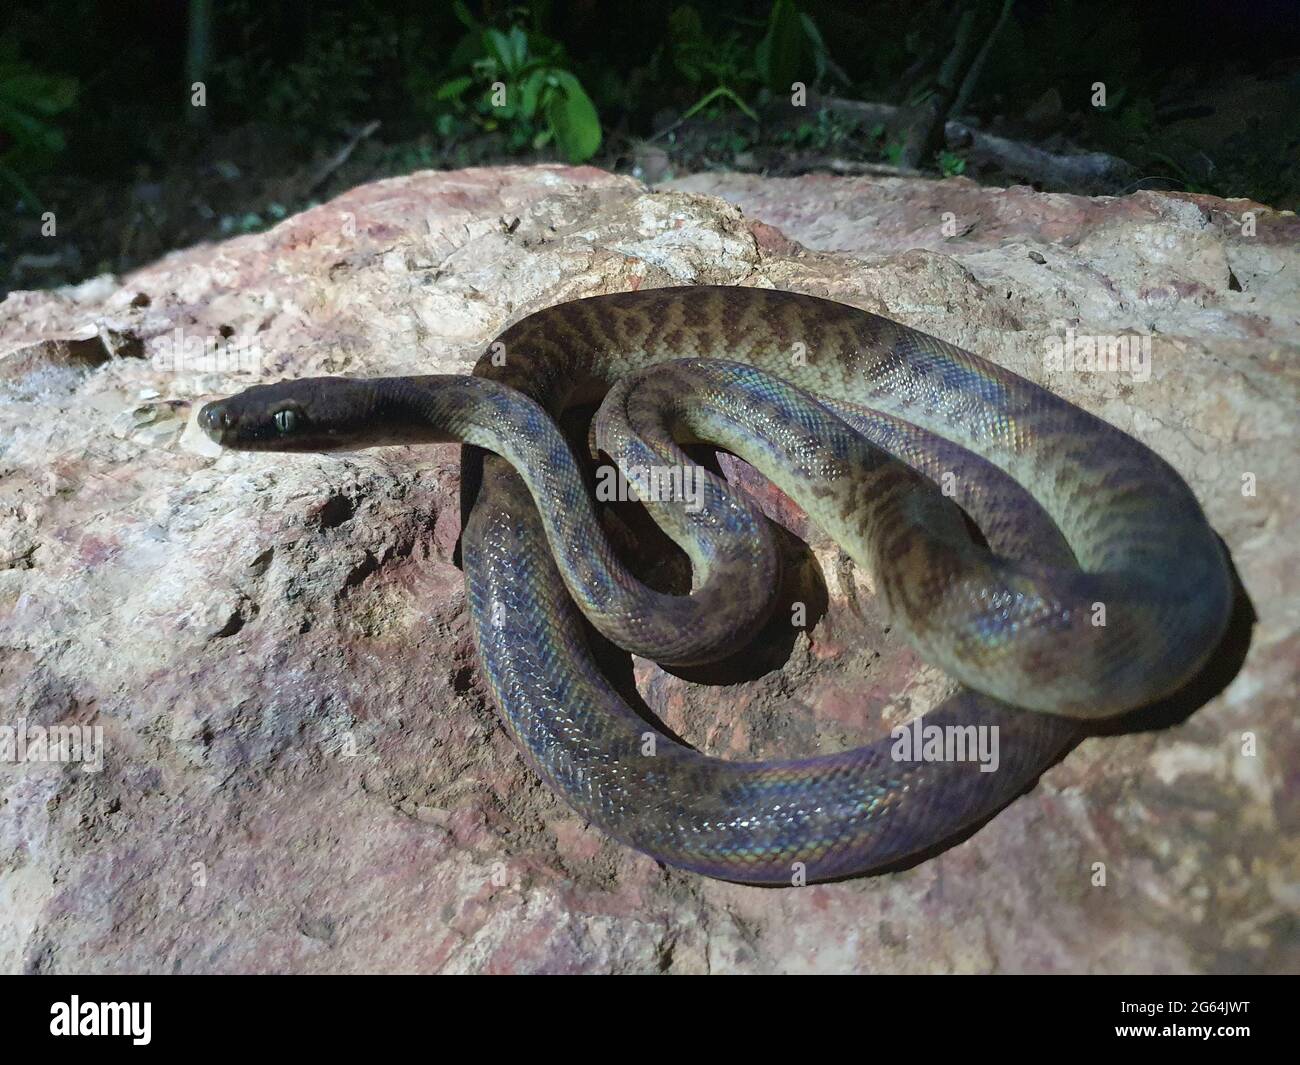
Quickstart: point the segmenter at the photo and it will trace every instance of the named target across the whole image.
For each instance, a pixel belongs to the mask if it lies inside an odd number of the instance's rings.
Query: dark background
[[[1016,0],[994,36],[1003,0],[786,3],[820,38],[785,24],[779,36],[794,65],[776,71],[759,56],[778,4],[766,2],[449,4],[265,0],[36,3],[11,0],[0,20],[0,251],[2,287],[41,287],[128,268],[181,244],[259,229],[359,182],[416,169],[569,158],[653,179],[709,166],[779,173],[900,160],[896,131],[810,107],[795,120],[772,121],[789,96],[771,91],[792,70],[815,91],[841,99],[912,105],[933,97],[967,12],[975,48],[993,36],[976,80],[952,118],[1053,151],[1104,150],[1132,165],[1132,179],[1114,192],[1146,187],[1246,197],[1284,209],[1300,204],[1300,5],[1291,0],[1189,0],[1174,2]],[[580,85],[599,123],[599,146],[567,150],[544,103],[533,115],[495,111],[486,102],[490,79],[521,85],[526,72],[487,67],[489,30],[507,34],[514,26],[526,42],[525,60],[554,84]],[[1018,178],[969,163],[961,151],[925,151],[914,165],[923,172],[1008,185]],[[39,235],[42,211],[55,211],[62,238],[55,247]],[[196,72],[207,88],[207,107],[190,107],[189,86]],[[1107,107],[1089,102],[1096,81],[1107,83]]]

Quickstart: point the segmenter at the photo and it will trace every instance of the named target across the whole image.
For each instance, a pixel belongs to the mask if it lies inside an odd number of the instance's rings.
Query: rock
[[[1296,580],[1287,545],[1295,523],[1297,220],[1252,203],[1152,193],[1099,200],[919,179],[694,177],[657,190],[589,168],[533,167],[422,173],[363,186],[262,233],[176,252],[129,276],[57,291],[13,293],[0,307],[0,725],[10,730],[76,726],[102,762],[25,762],[0,769],[0,966],[29,972],[1295,971],[1300,859],[1296,844]],[[498,722],[477,672],[455,553],[459,515],[455,446],[286,457],[216,453],[191,423],[202,400],[285,375],[463,372],[506,324],[529,311],[585,294],[687,282],[784,286],[859,304],[993,357],[1144,439],[1190,480],[1231,552],[1259,621],[1220,656],[1220,691],[1191,715],[1088,739],[996,818],[940,854],[889,875],[787,891],[760,890],[666,870],[584,824],[534,778]],[[811,545],[788,544],[796,575],[816,592],[808,632],[763,640],[725,686],[695,686],[641,661],[630,672],[666,726],[709,753],[743,758],[811,753],[862,742],[943,698],[947,679],[918,661],[875,611],[868,583],[780,495],[740,470],[769,511]],[[1108,373],[1050,363],[1066,332],[1147,337],[1150,360]]]

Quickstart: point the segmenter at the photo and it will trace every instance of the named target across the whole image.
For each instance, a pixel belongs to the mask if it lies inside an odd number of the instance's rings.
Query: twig
[[[945,143],[950,150],[966,150],[973,162],[994,166],[1012,176],[1056,186],[1092,192],[1116,192],[1133,179],[1134,168],[1122,159],[1105,153],[1095,152],[1060,154],[1049,152],[1029,144],[989,134],[957,121],[948,121],[944,127]],[[866,124],[890,123],[900,109],[894,105],[824,96],[816,100],[816,105],[834,112],[854,117]]]
[[[303,194],[305,198],[311,197],[320,186],[340,167],[347,161],[360,142],[373,134],[381,125],[380,121],[373,120],[356,132],[342,148],[331,157],[325,161],[309,181]]]

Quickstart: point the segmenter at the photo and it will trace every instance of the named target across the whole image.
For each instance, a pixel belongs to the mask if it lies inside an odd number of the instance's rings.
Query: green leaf
[[[28,68],[21,68],[0,74],[0,100],[9,106],[46,115],[52,115],[68,108],[76,101],[77,83],[75,79],[40,74]]]
[[[43,204],[17,171],[0,162],[0,178],[10,183],[26,203],[35,210],[43,210]]]
[[[484,39],[489,55],[496,59],[506,75],[517,76],[527,61],[528,46],[526,33],[519,26],[514,26],[506,33],[493,29],[485,30]]]
[[[943,176],[948,177],[960,175],[964,173],[966,166],[966,161],[964,157],[946,150],[942,150],[936,153],[937,164]]]
[[[486,54],[486,46],[483,32],[475,31],[464,35],[456,45],[448,59],[446,70],[459,70],[471,66],[475,61],[483,58]]]
[[[459,99],[473,83],[472,77],[462,76],[443,83],[436,91],[435,98],[441,101]]]
[[[65,146],[63,135],[56,129],[43,121],[18,111],[0,109],[0,129],[8,130],[16,143],[50,153],[59,153]]]
[[[523,116],[531,121],[536,115],[540,96],[543,88],[547,82],[546,72],[540,69],[533,71],[525,78],[520,87],[520,111]]]
[[[767,30],[756,51],[756,65],[766,87],[775,94],[788,94],[792,83],[800,72],[799,67],[804,50],[804,35],[798,12],[791,0],[776,0],[772,8]]]
[[[463,0],[453,0],[452,9],[455,16],[466,28],[473,31],[479,29],[479,25],[470,12]]]
[[[505,34],[495,29],[489,29],[484,32],[485,49],[488,55],[497,61],[504,70],[509,71],[512,67],[511,59],[512,51],[510,43]]]
[[[685,121],[701,111],[715,100],[720,99],[726,99],[733,103],[739,110],[756,123],[760,121],[759,116],[734,92],[726,86],[718,86],[692,105],[682,116],[681,121]]]
[[[511,55],[510,69],[516,71],[520,70],[526,61],[528,52],[528,40],[526,32],[520,26],[512,26],[509,35],[510,56]]]
[[[824,76],[827,66],[827,57],[828,53],[823,39],[811,16],[802,12],[799,16],[800,25],[814,62],[816,80],[820,80]]]
[[[572,163],[584,162],[596,153],[601,143],[601,129],[596,108],[576,77],[567,71],[552,70],[556,91],[549,93],[546,103],[547,118],[561,152]]]

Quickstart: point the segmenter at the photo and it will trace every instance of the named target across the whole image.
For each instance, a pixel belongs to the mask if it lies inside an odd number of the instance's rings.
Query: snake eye
[[[274,417],[274,421],[277,428],[280,433],[285,434],[292,432],[296,427],[298,423],[298,416],[294,410],[286,408],[275,412]]]

